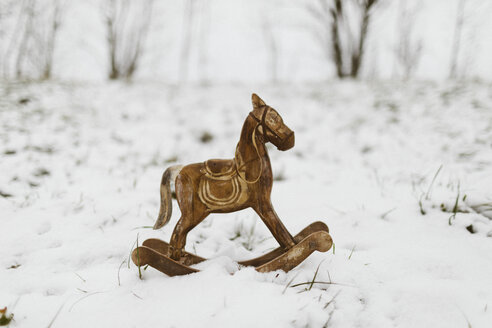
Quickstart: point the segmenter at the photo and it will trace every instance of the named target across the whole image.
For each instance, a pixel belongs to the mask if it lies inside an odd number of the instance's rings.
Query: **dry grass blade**
[[[86,281],[84,278],[75,272],[73,273],[77,276],[85,283]]]
[[[144,299],[135,293],[136,292],[131,291],[132,294],[137,298],[141,300],[142,300]]]
[[[298,275],[300,273],[297,273],[288,283],[285,287],[283,291],[282,290],[282,294],[284,294],[286,290],[290,287],[291,284],[295,279]]]
[[[142,279],[142,274],[140,266],[140,262],[139,249],[138,237],[139,235],[137,234],[136,246],[137,248],[136,247],[137,255],[137,265],[139,274],[139,278]]]
[[[316,278],[319,271],[319,269],[321,265],[324,262],[322,261],[321,261],[318,266],[316,270],[310,285],[308,289],[309,290],[311,290],[314,284]]]
[[[52,327],[53,324],[57,318],[60,313],[62,309],[65,304],[64,302],[59,308],[50,322],[47,327],[48,328]]]
[[[348,258],[350,260],[356,248],[355,244],[354,247],[352,249],[350,254]]]
[[[95,292],[88,294],[85,296],[79,299],[75,302],[72,305],[69,310],[69,312],[71,312],[74,306],[78,303],[84,299],[86,299],[86,298],[91,296],[94,295],[99,294],[104,292],[100,291],[99,292]]]
[[[354,287],[349,285],[332,282],[312,281],[314,282],[306,282],[295,284],[289,287],[293,288],[304,285],[318,284],[333,285],[337,285],[349,287]]]
[[[397,209],[396,207],[393,208],[387,211],[382,214],[381,215],[381,219],[384,219],[382,220],[386,219],[386,216]]]
[[[452,225],[452,219],[453,221],[456,217],[457,212],[458,210],[458,206],[460,195],[460,184],[458,181],[458,187],[457,196],[455,200],[455,204],[454,204],[452,212],[453,214],[449,217],[448,222],[449,225]]]
[[[142,229],[153,229],[153,226],[139,226],[134,228],[133,227],[132,232],[133,230]]]
[[[427,200],[429,199],[432,188],[433,185],[435,181],[443,166],[442,163],[436,172],[428,188],[428,190],[425,196],[426,201]]]
[[[327,302],[323,308],[325,309],[332,303],[333,303],[337,296],[340,294],[341,290],[339,290],[332,298],[331,300]]]
[[[426,212],[423,207],[422,196],[424,195],[421,195],[419,199],[419,206],[421,215],[426,215]]]
[[[128,254],[128,259],[127,263],[129,269],[130,268],[130,264],[131,256],[132,252],[137,241],[135,241],[132,245],[130,249],[129,256]]]
[[[123,260],[119,267],[118,272],[118,286],[121,286],[120,279],[120,273],[121,267],[124,266],[122,265],[126,263],[126,260]]]

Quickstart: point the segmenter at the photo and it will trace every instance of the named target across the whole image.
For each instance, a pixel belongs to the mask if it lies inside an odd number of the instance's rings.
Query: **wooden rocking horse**
[[[273,208],[270,198],[273,181],[272,168],[265,143],[270,142],[283,151],[293,148],[295,141],[294,132],[284,124],[283,120],[276,110],[264,103],[257,95],[252,94],[253,109],[244,122],[239,142],[233,159],[212,159],[202,163],[170,167],[163,173],[160,189],[161,199],[160,212],[153,229],[159,229],[169,222],[172,213],[171,190],[171,181],[175,179],[175,191],[178,204],[181,211],[181,217],[175,227],[169,244],[159,239],[149,239],[132,252],[132,260],[138,266],[149,265],[170,276],[193,273],[199,271],[189,266],[207,260],[184,250],[187,234],[211,213],[226,213],[238,211],[250,207],[259,215],[281,247],[253,260],[238,262],[244,266],[255,266],[258,272],[267,272],[280,269],[288,271],[298,265],[314,251],[326,252],[332,247],[332,240],[327,227],[323,222],[316,222],[308,226],[297,235],[293,237],[280,220]]]

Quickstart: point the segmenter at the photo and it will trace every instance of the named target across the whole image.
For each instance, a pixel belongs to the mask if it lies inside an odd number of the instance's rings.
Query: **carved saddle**
[[[236,164],[234,160],[230,159],[231,160],[219,159],[211,159],[204,162],[205,174],[211,177],[215,178],[219,178],[225,176],[230,177],[236,173]]]
[[[240,180],[237,172],[235,160],[212,159],[205,162],[202,171],[203,175],[199,184],[198,195],[202,202],[211,210],[218,209],[222,209],[242,201],[246,187],[241,179]]]

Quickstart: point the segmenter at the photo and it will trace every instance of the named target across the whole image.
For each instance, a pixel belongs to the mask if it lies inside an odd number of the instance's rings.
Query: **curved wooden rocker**
[[[160,190],[161,198],[160,212],[153,229],[159,229],[169,222],[172,212],[171,191],[170,184],[174,179],[176,196],[181,212],[181,217],[175,227],[169,244],[159,239],[149,239],[132,252],[132,260],[138,266],[149,265],[170,276],[187,274],[199,271],[189,266],[202,262],[206,259],[184,251],[187,233],[212,213],[227,213],[241,210],[250,207],[259,215],[281,247],[255,259],[239,262],[242,266],[254,266],[258,272],[267,272],[281,269],[287,271],[297,266],[314,251],[326,252],[332,247],[332,240],[327,227],[323,222],[315,222],[307,227],[294,237],[290,234],[273,209],[270,198],[273,181],[272,169],[265,143],[270,142],[283,151],[293,148],[295,141],[294,132],[284,124],[283,120],[276,110],[264,103],[257,95],[252,95],[253,110],[245,120],[234,158],[229,160],[212,159],[202,163],[169,167],[163,174]]]

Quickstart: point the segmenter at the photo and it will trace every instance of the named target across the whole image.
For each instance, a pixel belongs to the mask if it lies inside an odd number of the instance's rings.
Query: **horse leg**
[[[294,239],[282,222],[274,210],[272,205],[270,201],[265,201],[254,207],[253,208],[256,212],[261,218],[274,237],[281,246],[285,249],[289,249],[296,244]]]
[[[208,214],[202,204],[198,201],[198,197],[194,190],[192,181],[187,174],[179,174],[176,180],[175,186],[177,199],[182,215],[179,221],[177,222],[170,240],[169,256],[173,259],[178,261],[180,259],[186,243],[186,239],[188,232],[205,219]]]
[[[203,221],[209,213],[204,213],[198,217],[188,216],[183,214],[178,222],[175,227],[170,241],[170,252],[169,256],[174,260],[179,261],[184,250],[186,242],[187,234],[202,221]]]

